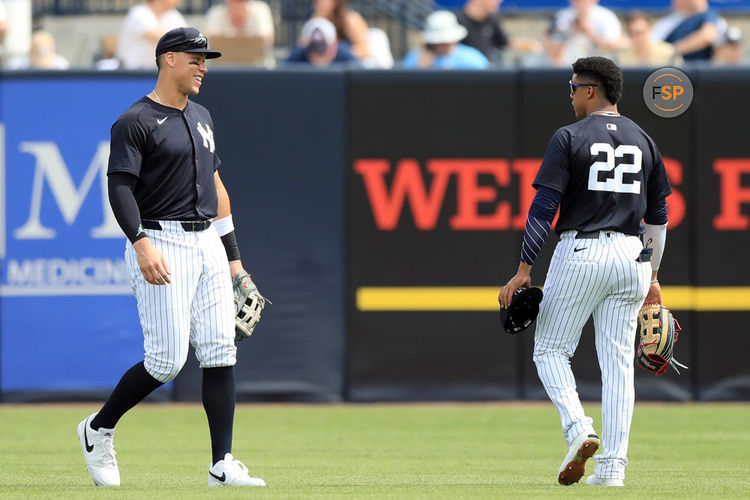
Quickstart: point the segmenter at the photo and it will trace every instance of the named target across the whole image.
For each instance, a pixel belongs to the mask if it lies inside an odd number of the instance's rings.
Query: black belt
[[[184,230],[189,232],[198,231],[203,231],[209,228],[212,222],[210,219],[209,220],[195,221],[174,221],[180,223]],[[146,229],[159,230],[163,230],[162,226],[159,221],[153,220],[142,220],[142,227]]]
[[[598,239],[600,231],[596,230],[598,231],[578,231],[575,237],[575,239]]]

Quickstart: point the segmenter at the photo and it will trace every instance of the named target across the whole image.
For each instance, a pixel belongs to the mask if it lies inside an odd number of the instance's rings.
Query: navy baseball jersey
[[[567,230],[590,231],[609,229],[636,236],[641,233],[641,221],[649,203],[663,199],[671,193],[670,187],[660,152],[651,138],[636,124],[625,116],[593,115],[570,125],[558,129],[551,139],[542,164],[533,184],[535,188],[545,186],[562,193],[559,218],[555,229],[559,234]]]
[[[142,219],[161,220],[205,220],[216,216],[218,201],[213,172],[220,167],[220,160],[215,151],[212,120],[207,109],[189,100],[184,111],[159,104],[144,96],[131,106],[112,126],[108,172],[126,172],[139,177],[134,192]]]

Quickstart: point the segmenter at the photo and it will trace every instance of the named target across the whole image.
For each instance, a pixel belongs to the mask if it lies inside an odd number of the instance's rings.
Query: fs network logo
[[[128,273],[122,255],[122,233],[109,205],[107,192],[106,171],[109,153],[109,141],[96,142],[85,161],[66,162],[57,143],[53,141],[21,141],[11,145],[6,143],[4,125],[0,122],[0,260],[1,268],[0,296],[62,295],[115,295],[131,293]],[[92,202],[97,208],[91,211]],[[110,245],[101,240],[110,240]]]
[[[655,71],[646,79],[643,89],[643,98],[648,109],[658,116],[666,118],[676,117],[686,112],[693,100],[693,88],[692,83],[686,74],[679,69],[667,67]]]

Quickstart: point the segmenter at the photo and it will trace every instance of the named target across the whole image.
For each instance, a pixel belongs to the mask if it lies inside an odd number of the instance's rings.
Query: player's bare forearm
[[[646,299],[644,300],[644,304],[656,304],[663,305],[661,296],[661,292],[660,285],[657,278],[658,270],[653,270],[651,276],[651,281],[648,293]]]
[[[347,33],[351,41],[351,49],[354,54],[361,59],[367,59],[370,55],[370,48],[368,32],[368,25],[362,16],[357,13],[352,11],[347,17]]]
[[[148,237],[140,239],[132,244],[136,253],[139,267],[146,281],[152,284],[159,285],[171,283],[169,267],[165,259],[161,253],[152,243]]]
[[[718,31],[715,25],[711,23],[706,23],[697,31],[676,42],[674,45],[675,50],[680,54],[686,54],[704,49],[712,44],[716,38]]]
[[[216,219],[223,219],[231,215],[231,207],[228,193],[217,171],[214,173],[214,177],[217,193],[218,203]],[[241,271],[245,271],[240,259],[229,259],[230,273],[233,278]],[[236,240],[234,240],[234,244],[236,245]]]
[[[509,40],[509,46],[514,50],[525,52],[540,52],[544,50],[544,45],[540,42],[532,38],[522,37],[514,37]]]
[[[217,214],[217,219],[222,219],[229,216],[231,213],[231,207],[228,193],[220,177],[217,170],[214,174],[214,178],[217,194],[218,201]]]
[[[610,51],[622,49],[627,43],[621,38],[617,38],[615,39],[599,39],[595,41],[596,44],[601,50]]]
[[[522,262],[520,262],[518,268],[517,275],[521,275],[529,278],[532,267],[532,265]]]
[[[658,282],[654,283],[651,283],[646,299],[644,300],[644,304],[657,304],[662,305],[661,291],[660,286]]]
[[[530,274],[532,266],[520,261],[518,270],[515,276],[512,277],[501,290],[498,297],[498,300],[502,308],[507,308],[510,304],[513,298],[513,294],[518,288],[531,286],[531,279]]]
[[[160,28],[156,28],[149,31],[145,32],[141,35],[147,41],[155,43],[159,41],[164,34],[164,32]]]
[[[244,268],[242,264],[241,260],[231,260],[233,261],[229,261],[230,271],[230,273],[232,277],[236,276],[238,272],[244,271]]]

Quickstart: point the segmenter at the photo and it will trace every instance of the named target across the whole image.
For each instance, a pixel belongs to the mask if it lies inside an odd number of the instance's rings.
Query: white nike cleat
[[[97,413],[93,413],[78,424],[77,432],[88,472],[97,486],[120,486],[120,476],[118,466],[115,457],[116,453],[113,447],[113,439],[114,429],[107,429],[101,428],[97,431],[90,428],[90,423]]]
[[[241,462],[237,460],[228,452],[224,458],[218,462],[209,469],[208,482],[208,486],[266,486],[265,480],[258,478],[254,478],[249,476],[247,467]]]
[[[584,432],[578,435],[571,444],[568,452],[559,470],[558,480],[559,484],[566,485],[570,485],[579,481],[585,472],[585,462],[594,455],[600,445],[600,439],[596,434]]]
[[[592,475],[586,479],[586,485],[600,486],[611,487],[624,487],[624,483],[623,479],[607,478],[600,478],[596,475]]]

